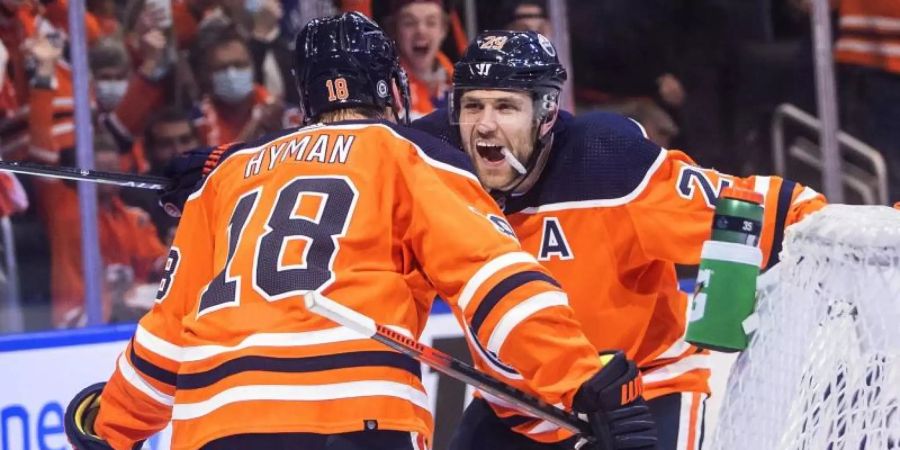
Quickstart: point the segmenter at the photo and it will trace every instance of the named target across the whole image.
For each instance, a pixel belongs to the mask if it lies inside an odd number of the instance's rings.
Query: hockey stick
[[[25,162],[7,161],[0,160],[0,171],[5,171],[23,174],[69,180],[84,181],[128,187],[146,189],[161,190],[171,183],[168,178],[155,176],[146,176],[117,172],[99,171],[72,167],[52,166]]]
[[[314,313],[324,317],[373,339],[397,351],[413,358],[448,376],[464,382],[513,405],[520,410],[569,430],[582,436],[582,441],[575,448],[581,448],[585,443],[594,442],[590,425],[576,416],[517,389],[498,380],[453,357],[397,332],[358,312],[336,302],[316,292],[311,292],[304,296],[306,307]]]

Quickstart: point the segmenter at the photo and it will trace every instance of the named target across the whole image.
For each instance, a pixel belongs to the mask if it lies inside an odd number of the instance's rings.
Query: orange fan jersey
[[[525,195],[509,197],[505,205],[506,216],[525,250],[536,257],[551,272],[570,296],[570,304],[589,339],[599,349],[621,349],[641,367],[646,398],[651,399],[675,392],[709,392],[708,354],[684,342],[687,312],[687,296],[679,290],[674,264],[698,264],[702,245],[710,235],[715,200],[723,187],[738,184],[765,195],[763,232],[760,240],[766,266],[777,260],[783,229],[824,205],[824,198],[813,190],[781,178],[761,176],[738,178],[698,167],[682,152],[664,150],[644,138],[643,130],[636,122],[612,113],[591,113],[576,117],[560,111],[547,164],[536,184]],[[522,422],[519,412],[493,401],[494,410],[516,430],[538,441],[557,441],[569,436],[568,432],[537,421]],[[458,133],[447,125],[447,112],[442,109],[413,124],[458,146]]]
[[[508,226],[468,169],[464,156],[431,137],[381,121],[355,121],[282,132],[271,140],[233,147],[187,202],[169,257],[156,306],[144,317],[104,391],[95,430],[116,448],[125,448],[159,430],[171,419],[173,426],[173,448],[193,449],[219,437],[247,433],[311,432],[325,434],[360,431],[373,422],[381,429],[415,432],[430,439],[433,423],[417,362],[305,310],[301,295],[313,289],[409,336],[419,337],[432,303],[426,291],[435,290],[459,312],[472,344],[480,349],[475,359],[481,367],[520,383],[550,402],[569,406],[579,385],[598,370],[601,362],[575,322],[557,283],[532,256],[522,251]]]
[[[51,268],[52,324],[57,327],[71,327],[77,325],[84,315],[84,286],[78,193],[74,187],[62,180],[40,180],[36,185],[36,202],[41,218],[45,225],[51,250]],[[104,268],[117,264],[128,266],[134,271],[135,279],[138,283],[147,283],[158,272],[167,250],[157,237],[156,230],[145,211],[127,206],[116,195],[108,208],[98,208],[98,228],[99,248],[103,261]],[[109,286],[103,285],[103,318],[107,321],[112,307]]]
[[[404,64],[404,68],[408,74],[409,80],[410,102],[410,117],[414,119],[421,117],[432,112],[437,108],[445,106],[448,97],[454,70],[453,64],[448,57],[441,52],[436,53],[436,64],[438,72],[437,76],[443,77],[434,90],[430,89],[428,83],[416,77],[414,73],[408,66]]]

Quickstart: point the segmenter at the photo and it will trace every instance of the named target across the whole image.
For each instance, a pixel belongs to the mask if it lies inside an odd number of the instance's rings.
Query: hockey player
[[[66,433],[77,449],[130,449],[172,421],[174,449],[426,449],[433,425],[417,362],[305,310],[301,295],[314,289],[408,336],[419,337],[431,305],[416,293],[421,289],[435,289],[458,310],[474,346],[484,349],[474,358],[483,369],[520,378],[536,396],[588,414],[595,427],[610,430],[612,449],[653,448],[656,431],[639,391],[636,366],[620,353],[599,357],[580,330],[557,283],[532,256],[522,251],[493,202],[481,189],[464,156],[438,140],[394,124],[395,113],[409,98],[393,44],[372,21],[355,13],[311,21],[298,35],[296,75],[305,116],[318,123],[212,153],[220,161],[186,202],[154,308],[141,321],[109,382],[88,388],[75,398],[66,412]]]
[[[576,117],[558,109],[557,102],[566,73],[558,61],[554,47],[544,36],[531,32],[490,31],[479,35],[456,66],[451,106],[414,122],[413,126],[439,136],[466,151],[483,186],[497,199],[525,250],[536,257],[559,280],[570,296],[570,304],[590,341],[599,349],[620,349],[639,364],[645,385],[644,395],[658,424],[661,450],[699,449],[702,438],[709,375],[708,354],[684,342],[688,298],[678,290],[675,264],[698,264],[703,241],[708,238],[717,193],[725,186],[742,185],[765,195],[765,221],[760,243],[768,266],[776,261],[784,228],[823,206],[824,198],[813,190],[776,177],[756,176],[743,179],[700,168],[683,152],[665,150],[645,139],[639,124],[621,116],[593,112]],[[527,418],[508,408],[477,397],[468,407],[451,447],[455,450],[569,448],[565,431]]]

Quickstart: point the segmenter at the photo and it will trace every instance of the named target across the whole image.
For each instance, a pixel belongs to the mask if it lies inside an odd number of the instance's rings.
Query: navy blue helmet
[[[513,31],[501,30],[481,32],[474,40],[454,68],[452,97],[449,112],[451,125],[459,125],[461,99],[467,90],[504,90],[521,91],[531,96],[533,103],[533,150],[526,161],[520,161],[518,181],[504,191],[492,191],[492,195],[502,204],[503,198],[514,192],[529,175],[540,169],[537,164],[549,150],[552,133],[546,126],[557,117],[559,96],[567,75],[565,68],[559,62],[556,50],[549,40],[541,34],[531,31]]]
[[[475,89],[489,89],[518,90],[531,92],[536,104],[535,112],[538,123],[542,123],[550,112],[556,109],[560,92],[567,77],[567,72],[558,59],[556,49],[546,37],[533,31],[520,31],[495,30],[481,32],[470,45],[454,68],[452,101],[450,108],[451,120],[456,123],[458,119],[460,98],[465,91]]]
[[[396,82],[399,89],[403,108],[408,111],[409,94],[407,77],[400,65],[395,44],[378,25],[361,13],[349,12],[342,15],[311,20],[296,36],[294,73],[300,95],[300,105],[308,123],[323,113],[338,109],[361,106],[381,108],[393,105],[392,82]]]

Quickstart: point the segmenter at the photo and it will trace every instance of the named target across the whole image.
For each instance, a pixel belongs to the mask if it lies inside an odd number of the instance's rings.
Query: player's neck
[[[344,121],[357,120],[363,120],[382,119],[392,121],[393,115],[388,107],[385,109],[384,114],[380,117],[374,115],[354,108],[347,108],[328,112],[321,114],[318,121],[322,123],[327,124]]]

